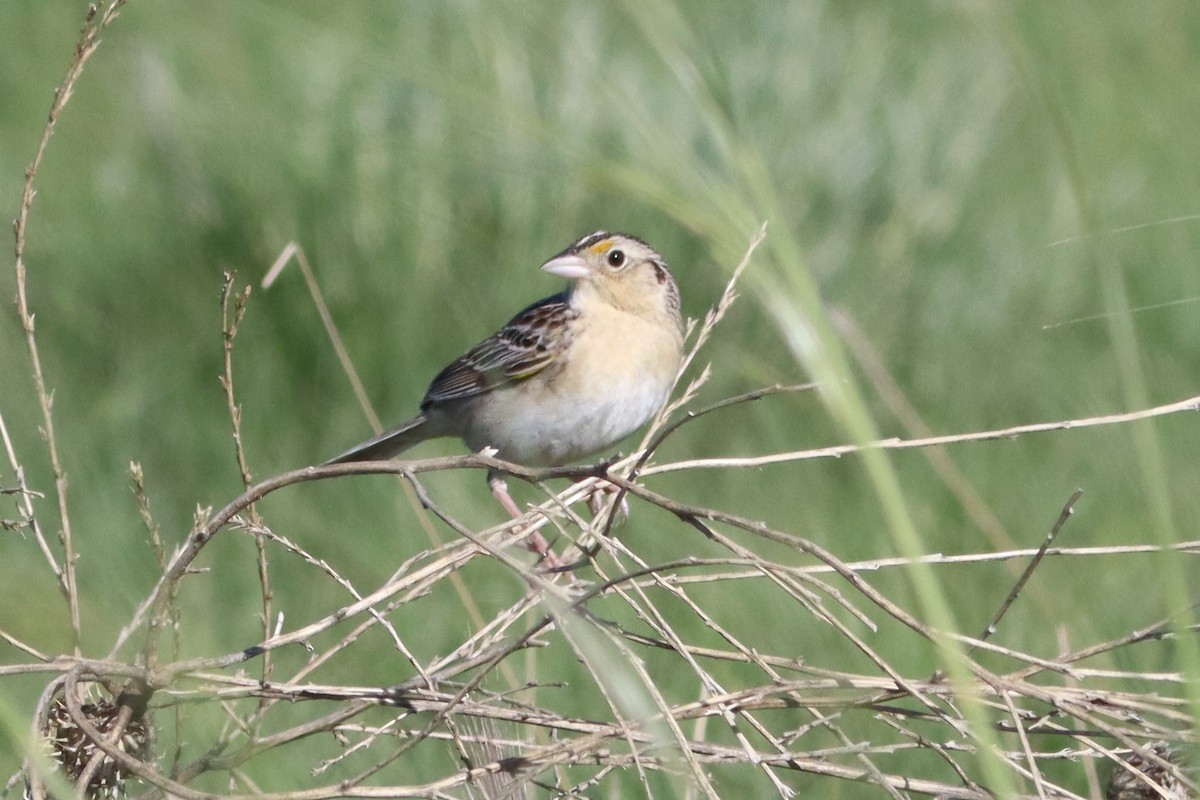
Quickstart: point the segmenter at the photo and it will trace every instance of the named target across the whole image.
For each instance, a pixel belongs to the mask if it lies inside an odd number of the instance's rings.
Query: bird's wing
[[[429,387],[422,405],[423,409],[441,402],[469,398],[530,377],[551,364],[564,350],[568,340],[570,325],[577,313],[570,305],[568,295],[564,293],[541,300],[523,310],[492,336],[477,345],[438,374]]]

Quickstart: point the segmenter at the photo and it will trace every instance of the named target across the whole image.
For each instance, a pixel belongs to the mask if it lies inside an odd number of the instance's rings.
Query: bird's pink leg
[[[614,495],[620,492],[620,487],[614,484],[602,481],[588,497],[587,503],[594,518],[598,517],[605,503],[606,495]],[[628,518],[630,513],[628,499],[628,494],[621,497],[619,505],[614,511],[615,520],[623,520]]]
[[[539,563],[552,570],[558,567],[559,563],[545,538],[536,530],[530,530],[526,536],[525,545],[528,550],[539,557]],[[497,473],[489,473],[488,478],[489,487],[493,495],[497,500],[514,519],[518,519],[523,516],[522,512],[508,492],[507,481]]]

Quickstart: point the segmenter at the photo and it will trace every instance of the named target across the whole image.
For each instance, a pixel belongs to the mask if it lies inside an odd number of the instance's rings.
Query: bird
[[[474,453],[491,447],[499,458],[529,467],[562,466],[604,451],[647,423],[665,404],[682,360],[684,335],[678,285],[662,256],[643,240],[628,234],[599,231],[582,237],[541,265],[541,271],[570,281],[566,290],[529,305],[502,327],[444,368],[431,382],[415,416],[327,461],[326,465],[389,459],[426,440],[458,436]],[[488,482],[497,498],[515,518],[521,515],[499,473],[489,473]]]

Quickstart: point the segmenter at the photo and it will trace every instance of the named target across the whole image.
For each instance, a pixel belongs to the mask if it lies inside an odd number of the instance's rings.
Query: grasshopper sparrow
[[[427,390],[418,415],[332,459],[328,464],[390,458],[427,439],[458,436],[474,451],[495,447],[498,457],[528,466],[555,466],[577,461],[610,447],[646,423],[666,401],[682,357],[683,333],[677,285],[661,256],[642,240],[622,233],[597,232],[581,238],[542,265],[542,270],[571,282],[567,290],[530,305],[499,330],[442,370]],[[488,476],[494,492],[512,515],[521,515],[497,474]]]

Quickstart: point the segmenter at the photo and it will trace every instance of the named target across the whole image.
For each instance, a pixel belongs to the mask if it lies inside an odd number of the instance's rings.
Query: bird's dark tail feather
[[[426,416],[421,414],[356,446],[326,462],[321,466],[343,463],[382,460],[388,459],[430,437],[428,429]]]

